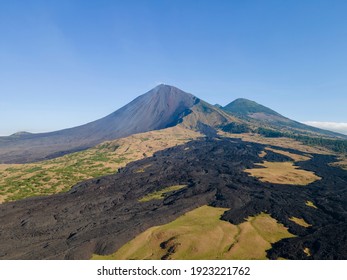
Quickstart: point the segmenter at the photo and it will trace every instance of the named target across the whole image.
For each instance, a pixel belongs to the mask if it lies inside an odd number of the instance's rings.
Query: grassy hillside
[[[7,201],[11,201],[33,196],[46,195],[62,192],[69,190],[72,186],[81,181],[117,172],[117,169],[124,166],[128,163],[151,155],[155,152],[166,148],[185,143],[199,136],[201,134],[179,127],[175,127],[167,129],[138,134],[116,140],[103,143],[93,148],[54,159],[30,164],[0,164],[0,202]]]
[[[167,224],[150,228],[123,246],[114,254],[105,256],[94,255],[92,259],[200,259],[266,259],[266,250],[271,249],[271,244],[285,238],[295,237],[281,224],[280,224],[268,214],[260,214],[254,217],[249,217],[247,221],[238,225],[234,225],[228,222],[220,220],[221,215],[228,209],[224,208],[216,208],[208,206],[203,206],[181,216],[172,222]]]

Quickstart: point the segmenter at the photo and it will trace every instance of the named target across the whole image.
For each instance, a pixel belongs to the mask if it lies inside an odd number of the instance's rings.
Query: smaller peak
[[[224,107],[224,108],[234,106],[249,106],[254,107],[263,106],[254,101],[244,98],[238,98],[236,99]]]
[[[17,132],[9,136],[21,136],[28,135],[32,134],[32,133],[25,131],[21,131]]]
[[[224,107],[222,108],[225,110],[231,113],[246,115],[257,113],[265,113],[271,115],[275,115],[279,116],[281,115],[271,109],[251,100],[243,98],[238,98],[233,101]]]
[[[255,103],[257,102],[244,98],[239,98],[235,99],[232,103],[241,103],[239,102],[248,103]]]

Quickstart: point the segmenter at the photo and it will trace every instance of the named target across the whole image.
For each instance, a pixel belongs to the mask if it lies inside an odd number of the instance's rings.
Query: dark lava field
[[[73,187],[69,192],[52,196],[32,198],[0,205],[0,259],[89,259],[93,253],[102,254],[110,254],[137,235],[150,227],[169,222],[189,211],[206,204],[214,206],[231,208],[221,218],[235,224],[243,222],[247,217],[266,212],[283,224],[298,237],[285,239],[274,244],[267,254],[267,258],[274,259],[281,257],[288,259],[347,259],[347,171],[328,165],[336,159],[332,156],[313,154],[310,160],[297,163],[303,169],[312,171],[322,179],[305,186],[301,186],[264,183],[244,172],[244,169],[253,167],[264,160],[276,162],[292,160],[285,156],[268,151],[264,159],[258,156],[265,146],[228,138],[198,140],[179,146],[158,152],[153,156],[129,164],[116,174],[83,182]],[[187,187],[168,194],[165,199],[142,202],[137,201],[147,194],[174,185],[187,185]],[[293,216],[302,218],[313,226],[307,228],[300,226],[288,219]],[[302,250],[306,247],[310,248],[311,256],[307,256]],[[305,205],[305,201],[312,201],[317,209]],[[293,151],[275,147],[282,150]]]

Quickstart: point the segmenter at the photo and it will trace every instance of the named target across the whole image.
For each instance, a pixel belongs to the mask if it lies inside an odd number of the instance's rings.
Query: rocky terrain
[[[189,258],[193,256],[209,258],[302,259],[347,259],[347,171],[345,167],[347,148],[346,136],[310,127],[289,119],[270,109],[250,100],[238,99],[224,107],[212,105],[175,87],[160,85],[104,118],[78,127],[49,133],[35,134],[24,132],[0,138],[0,253],[0,259],[86,259],[115,257],[120,247],[131,258]],[[218,228],[235,233],[220,237],[213,226],[209,233],[221,241],[219,249],[209,251],[208,247],[196,248],[206,237],[202,222],[208,219]],[[156,254],[131,249],[133,239],[148,240],[147,236],[153,238],[152,247]],[[169,232],[177,224],[181,229],[179,236],[171,236]],[[194,240],[195,250],[191,248],[189,240]],[[255,245],[259,250],[250,252]],[[188,227],[194,232],[187,232]]]
[[[308,160],[295,162],[301,169],[311,171],[321,178],[305,186],[292,184],[278,184],[264,182],[246,173],[244,169],[261,168],[256,163],[293,161],[289,156],[268,150],[264,153],[266,145],[227,138],[210,138],[206,137],[181,145],[157,152],[151,157],[130,163],[116,174],[90,180],[76,185],[69,192],[45,197],[32,198],[6,203],[0,205],[0,259],[88,259],[94,254],[111,254],[137,235],[150,227],[172,221],[183,214],[204,205],[227,208],[231,209],[222,215],[223,220],[236,224],[242,223],[250,216],[266,213],[287,227],[297,237],[285,239],[275,243],[267,253],[267,258],[306,259],[347,259],[347,171],[329,164],[337,159],[330,155],[310,154]],[[144,196],[171,186],[185,185],[186,187],[168,193],[162,200],[140,201]],[[276,149],[305,156],[309,154],[295,150],[272,147]],[[303,220],[311,226],[305,227],[293,221],[292,216]]]

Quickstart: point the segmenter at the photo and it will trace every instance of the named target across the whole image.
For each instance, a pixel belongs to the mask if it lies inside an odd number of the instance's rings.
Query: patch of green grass
[[[174,186],[167,187],[159,191],[154,192],[147,195],[138,200],[140,201],[138,202],[147,202],[153,200],[159,200],[164,198],[166,194],[170,193],[171,192],[179,190],[187,186],[185,185],[176,185]]]
[[[116,172],[116,168],[109,167],[120,163],[126,158],[120,157],[115,157],[115,155],[102,149],[102,146],[89,150],[63,156],[64,157],[32,164],[25,164],[14,167],[10,167],[0,172],[0,185],[1,195],[4,201],[12,201],[38,195],[47,195],[67,191],[74,185],[79,182],[88,179],[105,175],[111,174]],[[114,145],[103,147],[115,149]]]
[[[30,173],[31,173],[42,170],[42,167],[38,166],[34,166],[36,167],[32,167],[24,170],[25,172]]]
[[[20,170],[20,168],[8,167],[10,168],[5,169],[5,171],[10,172],[15,172],[19,170]]]

